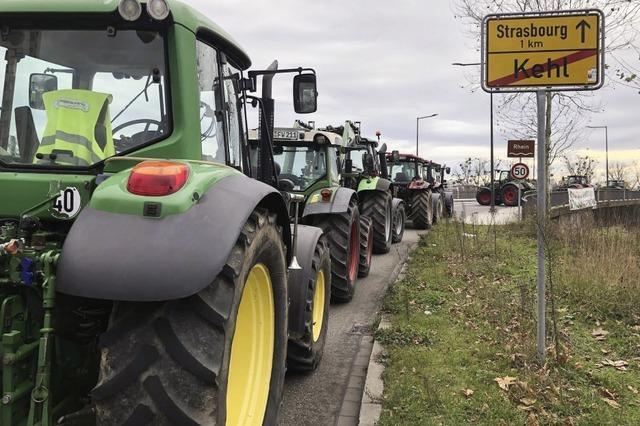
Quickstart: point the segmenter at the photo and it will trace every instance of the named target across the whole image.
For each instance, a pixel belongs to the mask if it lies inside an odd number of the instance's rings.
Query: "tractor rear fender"
[[[384,191],[388,191],[391,185],[391,181],[383,178],[377,177],[373,177],[371,178],[367,178],[361,180],[358,186],[358,193],[365,191],[371,190]]]
[[[79,214],[65,241],[58,269],[57,289],[62,293],[89,298],[125,301],[162,301],[189,297],[207,287],[221,271],[249,216],[258,207],[266,208],[277,214],[287,252],[287,261],[291,258],[291,233],[287,209],[280,193],[270,186],[242,175],[238,174],[223,178],[207,190],[195,205],[183,213],[169,215],[162,218],[150,218],[129,214],[101,211],[88,206]]]
[[[342,187],[338,187],[336,188],[331,188],[333,192],[331,200],[328,202],[323,202],[320,194],[321,190],[315,191],[309,196],[304,208],[302,217],[323,214],[335,214],[347,212],[348,210],[351,199],[358,196],[353,189]]]
[[[319,239],[322,235],[322,229],[311,226],[298,225],[298,231],[295,256],[301,269],[290,269],[288,277],[289,311],[289,329],[290,337],[298,338],[304,335],[305,331],[305,319],[306,301],[312,299],[307,293],[311,290],[309,283],[316,278],[313,274],[312,263],[315,249]],[[330,281],[325,281],[326,285],[330,285]],[[324,280],[331,280],[330,275]]]

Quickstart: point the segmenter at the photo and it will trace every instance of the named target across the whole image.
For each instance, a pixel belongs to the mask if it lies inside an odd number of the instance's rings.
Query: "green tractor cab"
[[[418,229],[427,229],[432,226],[435,213],[434,202],[435,197],[433,188],[428,178],[427,166],[427,162],[423,159],[410,154],[400,154],[397,150],[387,154],[387,159],[389,170],[389,175],[392,180],[392,186],[395,196],[403,200],[406,207],[408,219],[412,221],[413,226]]]
[[[359,122],[346,121],[343,126],[333,127],[329,126],[325,130],[342,135],[346,143],[344,154],[342,181],[343,186],[357,191],[361,214],[371,219],[373,230],[373,253],[389,253],[392,243],[401,241],[404,232],[405,220],[404,206],[402,200],[394,198],[391,189],[391,182],[388,178],[386,158],[386,143],[378,149],[378,140],[364,138],[360,134]]]
[[[372,231],[368,219],[360,217],[357,194],[354,190],[340,186],[340,153],[344,146],[343,139],[337,134],[316,129],[311,125],[297,120],[291,128],[274,128],[273,147],[275,164],[280,190],[302,197],[302,201],[291,209],[290,214],[293,220],[297,220],[306,225],[312,225],[323,229],[327,237],[331,255],[331,267],[332,300],[339,302],[348,302],[354,297],[356,278],[368,275],[371,261],[371,249]],[[254,130],[250,133],[251,139],[257,138],[258,131]]]
[[[299,201],[280,192],[272,149],[273,117],[272,78],[281,73],[294,73],[293,98],[297,114],[316,111],[316,78],[314,70],[302,68],[278,69],[277,62],[265,70],[250,70],[250,57],[224,30],[190,7],[174,0],[112,0],[90,1],[50,0],[5,0],[0,3],[0,88],[0,195],[0,315],[2,319],[2,397],[0,425],[121,424],[244,425],[277,424],[286,368],[312,371],[320,363],[326,332],[331,284],[331,262],[326,237],[318,227],[291,223],[288,208]],[[258,106],[262,137],[249,144],[245,109]],[[262,96],[253,95],[261,78]]]

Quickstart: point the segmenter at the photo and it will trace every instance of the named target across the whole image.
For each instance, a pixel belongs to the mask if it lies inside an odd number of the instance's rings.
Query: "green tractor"
[[[403,200],[408,212],[408,219],[412,221],[413,227],[417,229],[427,229],[431,227],[433,223],[436,209],[434,205],[435,196],[431,185],[427,178],[427,162],[423,159],[410,154],[400,154],[397,150],[387,154],[389,173],[393,183],[393,190],[396,196]]]
[[[496,178],[494,181],[494,189],[495,205],[503,204],[509,207],[519,206],[519,199],[528,191],[535,190],[535,186],[530,181],[524,180],[514,179],[509,170],[496,170]],[[489,182],[485,186],[478,188],[476,195],[476,200],[480,205],[487,206],[491,204],[491,186]]]
[[[378,149],[379,141],[365,138],[360,135],[359,122],[346,121],[343,126],[335,127],[330,126],[323,130],[340,135],[345,142],[342,181],[342,185],[357,191],[360,209],[362,215],[371,219],[373,231],[373,252],[380,254],[388,253],[393,243],[401,242],[404,232],[406,215],[403,201],[392,196],[391,182],[388,178],[386,158],[386,143]]]
[[[2,321],[2,398],[0,422],[3,426],[95,424],[100,425],[277,425],[287,363],[289,368],[313,370],[320,360],[325,337],[331,284],[331,266],[327,241],[320,228],[291,223],[288,211],[301,201],[298,195],[281,192],[272,152],[273,115],[272,80],[277,73],[294,73],[295,112],[308,113],[316,110],[316,78],[313,70],[300,68],[277,70],[277,62],[264,71],[249,71],[250,58],[227,33],[192,8],[173,0],[109,0],[91,1],[51,0],[3,0],[0,4],[0,78],[2,90],[0,121],[0,314]],[[245,109],[259,106],[261,138],[249,144]],[[262,97],[253,96],[260,77]]]
[[[340,151],[345,147],[342,138],[334,133],[317,130],[311,125],[297,121],[292,128],[274,128],[274,155],[281,190],[304,196],[304,202],[296,209],[291,211],[292,217],[307,225],[312,225],[323,229],[328,239],[331,256],[332,300],[339,302],[348,302],[354,297],[356,278],[368,275],[371,263],[373,230],[370,219],[360,215],[357,193],[352,189],[340,186]]]

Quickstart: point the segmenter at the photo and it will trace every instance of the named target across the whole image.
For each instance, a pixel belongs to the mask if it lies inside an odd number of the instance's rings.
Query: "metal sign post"
[[[537,294],[538,306],[537,351],[540,362],[544,362],[546,346],[546,300],[545,296],[546,278],[545,244],[544,242],[546,227],[547,196],[546,198],[547,186],[546,153],[545,140],[545,118],[546,94],[544,90],[539,90],[537,93],[537,114],[538,126],[537,137],[538,141],[537,164],[537,220],[538,224],[537,229]]]
[[[538,131],[537,174],[537,268],[538,307],[537,350],[540,362],[545,362],[546,310],[545,289],[546,279],[545,245],[547,214],[547,173],[545,128],[546,91],[572,91],[595,90],[601,88],[604,82],[604,13],[596,9],[524,13],[492,14],[484,17],[482,27],[482,82],[482,89],[490,93],[537,92]],[[524,141],[512,141],[508,153],[514,157],[534,154]]]

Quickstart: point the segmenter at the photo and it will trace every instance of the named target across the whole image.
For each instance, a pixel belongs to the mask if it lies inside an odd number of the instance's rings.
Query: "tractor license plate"
[[[301,131],[295,129],[274,129],[274,139],[279,140],[284,140],[295,141],[300,140]]]

